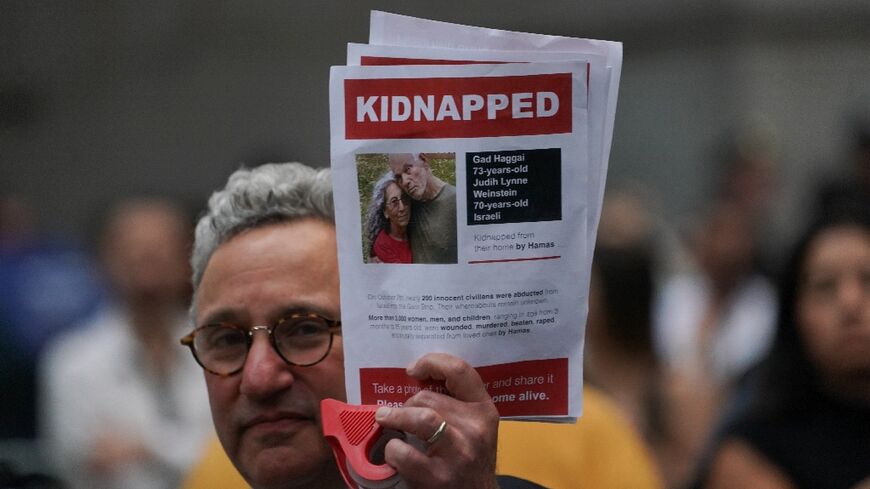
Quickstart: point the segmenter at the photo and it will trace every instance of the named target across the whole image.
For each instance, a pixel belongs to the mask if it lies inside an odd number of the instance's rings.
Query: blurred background
[[[497,9],[488,3],[446,0],[439,2],[204,2],[55,2],[6,0],[0,10],[0,189],[27,197],[44,227],[80,238],[90,213],[108,198],[142,190],[168,192],[197,204],[242,162],[293,159],[324,166],[329,163],[327,79],[330,65],[344,64],[345,42],[367,42],[369,10],[373,8],[453,22],[515,30],[623,41],[625,58],[610,168],[611,182],[633,179],[650,185],[668,216],[683,217],[708,195],[728,136],[753,123],[768,138],[777,168],[776,224],[788,233],[790,218],[805,210],[807,186],[837,173],[848,163],[854,120],[870,111],[869,3],[859,0],[831,0],[823,3],[800,0],[689,2],[592,1],[500,2]]]
[[[28,451],[36,430],[36,373],[40,354],[55,335],[90,316],[112,293],[94,262],[98,225],[110,205],[128,196],[149,195],[171,199],[188,210],[190,223],[207,198],[241,164],[296,160],[319,166],[329,165],[328,84],[329,66],[344,64],[346,42],[367,42],[369,10],[376,9],[458,23],[513,30],[623,41],[624,60],[608,179],[608,196],[631,196],[605,210],[601,235],[613,245],[646,242],[654,252],[654,296],[661,295],[670,276],[694,267],[711,274],[744,258],[760,276],[771,275],[781,264],[782,252],[821,203],[845,187],[865,193],[870,173],[870,3],[863,0],[726,0],[703,2],[616,0],[606,1],[400,2],[285,1],[237,2],[222,1],[64,2],[5,0],[0,7],[0,327],[24,339],[3,343],[2,374],[5,409],[2,440],[25,440],[23,452],[14,450],[25,469],[37,456]],[[696,237],[718,231],[750,237],[719,263],[709,254],[729,254]],[[736,206],[742,221],[730,224]]]

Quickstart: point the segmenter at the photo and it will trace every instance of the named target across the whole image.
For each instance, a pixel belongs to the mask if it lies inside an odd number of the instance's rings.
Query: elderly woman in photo
[[[392,172],[386,172],[374,186],[373,193],[366,220],[366,232],[370,246],[368,261],[372,263],[412,263],[412,253],[407,231],[411,215],[411,202],[409,197],[396,182]]]

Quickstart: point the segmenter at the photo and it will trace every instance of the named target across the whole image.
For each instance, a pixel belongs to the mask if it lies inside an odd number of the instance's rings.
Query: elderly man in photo
[[[389,164],[400,186],[414,200],[412,219],[409,228],[409,237],[414,263],[448,264],[457,262],[456,199],[456,190],[454,186],[441,180],[433,174],[426,154],[399,153],[389,155]]]
[[[268,164],[251,170],[241,169],[231,176],[225,189],[212,195],[207,212],[198,223],[192,259],[194,292],[192,311],[196,329],[182,341],[190,346],[205,375],[213,419],[221,444],[238,471],[254,489],[281,488],[344,488],[335,459],[322,434],[319,405],[323,398],[345,399],[342,327],[355,327],[354,318],[340,318],[339,278],[331,185],[329,170],[315,170],[300,164]],[[398,439],[391,440],[385,448],[385,461],[395,468],[411,488],[497,488],[495,473],[498,414],[477,372],[461,359],[445,354],[427,354],[407,368],[409,377],[443,380],[450,395],[421,390],[399,408],[381,408],[375,417],[382,426],[411,433],[423,440],[438,438],[422,451]]]

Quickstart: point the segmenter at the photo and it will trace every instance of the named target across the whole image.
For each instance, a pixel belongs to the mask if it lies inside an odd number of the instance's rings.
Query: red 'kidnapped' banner
[[[464,78],[449,77],[437,78],[349,79],[344,83],[345,101],[345,139],[428,139],[514,136],[570,133],[572,129],[572,75],[567,73],[536,75]]]

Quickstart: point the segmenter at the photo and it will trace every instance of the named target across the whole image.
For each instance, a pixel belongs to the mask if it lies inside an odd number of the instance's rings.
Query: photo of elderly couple
[[[404,153],[382,154],[360,154],[356,155],[358,180],[361,205],[363,260],[367,263],[401,263],[450,264],[457,263],[455,163],[455,153]]]

